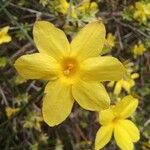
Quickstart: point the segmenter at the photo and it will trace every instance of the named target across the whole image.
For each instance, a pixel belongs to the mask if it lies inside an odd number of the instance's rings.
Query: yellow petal
[[[120,61],[119,62],[116,58],[108,56],[103,56],[105,57],[96,57],[90,58],[84,61],[81,66],[85,73],[86,74],[82,77],[86,80],[90,80],[107,81],[113,81],[118,80],[122,78],[125,72],[125,70],[123,66]]]
[[[70,46],[66,36],[65,36],[64,32],[57,28],[52,24],[46,21],[37,21],[34,26],[33,31],[34,40],[36,45],[38,49],[41,53],[45,53],[53,57],[58,60],[58,59],[62,58],[63,55],[68,55],[70,48]]]
[[[1,33],[2,34],[7,34],[9,30],[10,27],[8,26],[3,27],[0,31]]]
[[[90,10],[93,11],[98,11],[97,8],[98,10],[98,6],[96,2],[92,2],[90,6]]]
[[[103,23],[99,21],[94,22],[90,23],[83,28],[76,36],[71,43],[71,55],[73,56],[77,56],[79,60],[83,60],[89,57],[91,57],[98,56],[101,52],[104,44],[105,38],[105,27]]]
[[[126,130],[121,126],[119,125],[121,124],[117,124],[114,129],[114,134],[115,140],[117,144],[120,148],[122,150],[133,150],[134,148],[134,146],[130,137]]]
[[[6,43],[11,41],[11,36],[8,35],[4,35],[4,37],[3,35],[1,39],[2,43]]]
[[[130,95],[129,96],[125,96],[121,101],[119,101],[113,109],[114,111],[114,113],[123,118],[127,118],[127,117],[131,116],[136,109],[138,105],[138,100]]]
[[[115,117],[114,113],[113,112],[112,107],[111,107],[108,109],[100,111],[99,116],[99,120],[100,124],[105,125],[112,121]]]
[[[21,76],[26,79],[51,79],[55,78],[59,69],[59,66],[56,60],[49,56],[45,54],[38,53],[34,53],[36,54],[25,55],[16,60],[15,64],[14,65],[16,69]]]
[[[135,84],[135,81],[133,79],[130,79],[125,81],[124,80],[123,87],[128,93],[130,93],[131,89]]]
[[[58,79],[57,81],[51,82],[48,83],[45,90],[46,94],[44,97],[43,101],[43,105],[42,110],[44,121],[50,126],[54,126],[59,124],[65,120],[71,112],[74,101],[72,96],[71,93],[71,88],[70,86],[66,86],[62,84]]]
[[[112,136],[113,128],[111,125],[112,124],[110,124],[106,126],[102,126],[98,131],[96,135],[95,146],[95,150],[99,150],[105,146],[110,140]]]
[[[120,123],[120,124],[127,132],[132,140],[132,142],[137,142],[140,138],[140,134],[138,129],[132,121],[128,120],[122,120]]]
[[[121,91],[123,84],[123,79],[119,80],[116,84],[114,89],[114,93],[115,95],[119,95],[121,92]]]
[[[75,99],[79,104],[80,105],[85,109],[93,111],[100,111],[102,109],[106,109],[108,108],[110,103],[110,99],[103,85],[99,83],[92,82],[90,83],[82,81],[81,81],[77,83],[72,87],[73,96]]]
[[[137,73],[133,73],[131,76],[132,79],[136,79],[139,78],[139,74]]]

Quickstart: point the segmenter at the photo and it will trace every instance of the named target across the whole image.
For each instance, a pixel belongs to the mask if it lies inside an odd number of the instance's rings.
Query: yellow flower
[[[107,36],[105,43],[105,46],[111,48],[115,46],[115,40],[116,40],[115,36],[112,35],[112,33],[108,33]]]
[[[98,3],[92,2],[90,4],[90,0],[83,0],[83,2],[78,6],[71,4],[71,5],[65,0],[58,0],[59,4],[59,6],[57,10],[59,10],[57,11],[65,15],[67,15],[70,11],[71,17],[76,18],[78,18],[79,15],[91,12],[97,12],[98,9],[96,8],[98,7],[97,4]]]
[[[126,118],[130,117],[135,110],[138,104],[138,100],[129,95],[129,96],[124,97],[123,99],[114,106],[113,106],[108,109],[104,110],[99,113],[99,121],[102,126],[101,127],[98,131],[96,135],[95,145],[95,149],[98,150],[99,150],[105,146],[111,139],[113,133],[114,133],[114,137],[117,144],[120,148],[122,150],[133,150],[134,148],[133,142],[137,142],[139,140],[140,136],[138,128],[137,128],[133,122],[127,119]]]
[[[113,33],[108,33],[106,38],[105,41],[104,46],[102,51],[102,55],[107,53],[111,51],[111,50],[115,45],[115,43],[116,37],[111,34]]]
[[[122,89],[123,89],[129,94],[131,92],[131,88],[135,86],[135,81],[133,81],[139,77],[139,74],[137,73],[133,73],[134,70],[131,68],[133,65],[133,63],[131,63],[128,65],[127,63],[126,68],[126,75],[121,79],[116,82],[116,85],[115,82],[113,81],[109,82],[108,86],[111,87],[113,87],[114,85],[115,83],[114,91],[115,96],[116,95],[119,95],[120,94]]]
[[[46,94],[44,97],[42,111],[45,122],[51,126],[57,125],[66,119],[66,118],[70,113],[75,99],[84,109],[93,111],[101,109],[105,109],[109,107],[110,100],[108,95],[103,85],[98,82],[104,81],[119,80],[124,74],[124,67],[116,58],[109,56],[100,57],[99,55],[103,47],[105,39],[105,28],[102,22],[97,21],[89,24],[84,27],[74,38],[71,43],[69,43],[63,31],[62,31],[57,28],[52,24],[46,21],[37,21],[34,26],[33,33],[35,43],[40,53],[31,54],[20,57],[15,63],[15,67],[21,76],[26,79],[44,79],[49,81],[45,89]]]
[[[93,11],[94,12],[98,11],[97,10],[97,6],[98,8],[97,3],[93,2],[90,3],[90,0],[83,0],[83,1],[79,7],[77,7],[77,11],[80,13],[84,13],[88,12],[88,13]]]
[[[9,118],[14,114],[20,110],[20,108],[12,108],[7,106],[5,109],[7,117]]]
[[[138,20],[143,22],[147,21],[147,20],[150,16],[150,3],[146,4],[147,3],[137,2],[136,1],[135,6],[134,18]]]
[[[138,44],[134,45],[133,49],[134,57],[136,58],[138,56],[142,55],[146,50],[146,49],[143,43],[139,42]]]
[[[71,17],[76,18],[77,18],[77,16],[75,11],[75,7],[72,3],[71,5],[65,0],[58,0],[59,2],[59,6],[57,10],[59,10],[57,11],[65,15],[66,15],[70,13]]]
[[[0,44],[7,43],[11,41],[11,36],[8,35],[9,26],[7,26],[3,28],[0,30]]]
[[[67,14],[68,12],[69,7],[69,3],[65,0],[58,0],[60,4],[58,8],[59,9],[57,10],[63,14]]]

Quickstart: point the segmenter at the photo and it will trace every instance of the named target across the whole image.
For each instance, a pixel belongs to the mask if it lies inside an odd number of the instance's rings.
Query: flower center
[[[116,117],[113,119],[113,123],[116,124],[120,119],[120,117]]]
[[[63,74],[66,76],[71,76],[75,74],[77,69],[77,61],[75,59],[71,58],[65,58],[62,63]]]

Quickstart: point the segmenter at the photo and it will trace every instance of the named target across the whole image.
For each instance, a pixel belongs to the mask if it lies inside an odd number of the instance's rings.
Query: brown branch
[[[114,21],[121,25],[122,26],[126,27],[130,29],[135,32],[137,32],[147,38],[150,38],[150,35],[148,35],[143,32],[135,27],[130,25],[123,22],[122,22],[114,17],[113,16]]]

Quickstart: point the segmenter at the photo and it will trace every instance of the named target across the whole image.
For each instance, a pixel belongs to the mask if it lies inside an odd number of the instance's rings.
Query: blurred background
[[[74,105],[73,110],[69,117],[61,124],[52,128],[47,125],[43,120],[41,113],[41,107],[44,87],[46,83],[45,81],[25,80],[18,75],[13,65],[16,59],[22,55],[37,52],[32,36],[32,31],[33,25],[36,20],[46,20],[51,22],[65,32],[70,41],[78,31],[86,24],[98,19],[104,21],[107,31],[105,45],[102,51],[103,55],[112,55],[118,58],[125,66],[127,70],[127,75],[122,79],[116,82],[106,82],[105,85],[110,96],[113,104],[125,95],[130,94],[139,99],[139,105],[137,111],[131,118],[139,128],[141,133],[141,137],[139,142],[135,144],[135,150],[150,150],[150,64],[150,0],[69,0],[71,1],[63,0],[0,0],[0,150],[84,150],[93,150],[95,135],[100,126],[98,122],[98,117],[97,113],[84,110],[76,104]],[[112,140],[104,149],[109,150],[117,150],[116,143]]]

